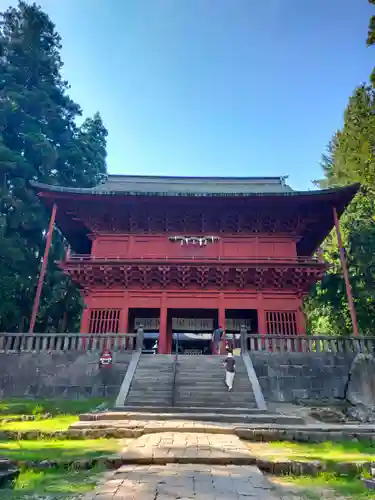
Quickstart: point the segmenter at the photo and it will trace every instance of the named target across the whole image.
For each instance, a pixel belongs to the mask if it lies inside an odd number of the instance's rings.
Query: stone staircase
[[[249,380],[245,365],[241,357],[235,357],[236,365],[236,372],[233,390],[229,393],[224,381],[225,375],[225,370],[223,364],[224,356],[198,356],[180,355],[177,362],[174,392],[174,407],[193,407],[197,408],[201,407],[221,409],[227,411],[234,409],[243,410],[242,413],[246,413],[247,410],[256,408],[256,405],[251,384]]]
[[[175,421],[191,422],[198,425],[214,423],[228,425],[259,425],[272,424],[294,425],[303,423],[303,419],[269,412],[265,409],[258,409],[244,361],[242,357],[236,357],[236,373],[233,391],[229,392],[224,382],[225,372],[223,364],[224,356],[199,356],[179,355],[176,361],[175,355],[148,355],[144,354],[140,356],[124,402],[118,402],[114,411],[81,415],[80,422],[73,425],[72,429],[98,428],[104,426],[118,431],[124,430],[131,420],[136,425],[146,425],[151,422],[166,422],[162,425],[175,425]]]
[[[129,392],[123,406],[140,407],[146,407],[150,406],[165,407],[171,406],[172,402],[172,393],[174,377],[174,357],[170,355],[142,355],[139,360],[133,379],[130,386]]]

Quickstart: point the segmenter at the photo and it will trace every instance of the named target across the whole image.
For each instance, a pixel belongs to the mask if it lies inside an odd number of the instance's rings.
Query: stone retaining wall
[[[294,402],[298,400],[324,400],[328,402],[344,398],[350,368],[354,357],[352,353],[345,354],[321,353],[284,352],[277,353],[262,352],[250,352],[251,359],[266,401],[281,402]]]
[[[84,399],[90,397],[103,397],[116,398],[131,358],[130,353],[113,353],[113,367],[99,369],[99,353],[82,353],[71,351],[64,352],[42,352],[0,353],[0,365],[1,369],[0,386],[0,397],[35,397],[77,399]]]

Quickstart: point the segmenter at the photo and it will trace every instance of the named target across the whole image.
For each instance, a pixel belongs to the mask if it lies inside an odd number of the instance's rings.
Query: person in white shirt
[[[225,367],[226,371],[225,382],[228,388],[228,391],[232,391],[235,375],[235,360],[234,358],[231,350],[229,350],[228,353],[227,357],[224,362]]]

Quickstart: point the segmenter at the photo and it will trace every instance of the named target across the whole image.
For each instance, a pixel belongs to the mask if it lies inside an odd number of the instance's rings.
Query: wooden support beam
[[[353,334],[358,337],[358,328],[357,317],[354,303],[352,294],[352,290],[350,282],[346,259],[345,252],[342,241],[340,226],[336,208],[333,206],[333,216],[337,237],[340,256],[341,263],[343,271],[344,279],[346,288],[346,292],[353,330]]]
[[[46,240],[46,244],[39,277],[38,282],[36,293],[34,300],[32,312],[30,320],[29,333],[33,333],[34,331],[36,319],[39,308],[41,295],[44,279],[46,273],[49,253],[51,245],[57,208],[56,204],[53,204],[51,216]]]

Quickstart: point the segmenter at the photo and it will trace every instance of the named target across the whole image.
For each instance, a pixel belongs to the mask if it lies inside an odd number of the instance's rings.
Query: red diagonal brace
[[[50,219],[45,249],[40,272],[36,293],[34,300],[32,312],[30,320],[29,333],[33,333],[35,325],[37,315],[39,308],[40,300],[44,279],[46,273],[49,253],[51,245],[57,208],[56,204],[53,204],[51,217]]]
[[[333,217],[336,230],[337,237],[341,263],[343,271],[344,279],[346,288],[346,292],[353,330],[353,334],[358,337],[358,328],[357,317],[354,303],[352,293],[347,265],[344,248],[342,241],[339,221],[336,208],[333,206]]]

